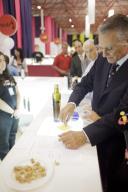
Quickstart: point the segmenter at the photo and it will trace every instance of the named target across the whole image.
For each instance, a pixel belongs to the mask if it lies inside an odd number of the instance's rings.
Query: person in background
[[[20,96],[18,89],[17,84],[14,78],[9,74],[5,60],[5,58],[4,54],[0,52],[0,159],[2,160],[13,146],[15,142],[16,133],[17,131],[18,125],[19,119],[18,121],[19,116],[19,112]]]
[[[70,75],[73,77],[78,76],[76,77],[81,77],[87,67],[89,63],[89,61],[86,56],[85,51],[84,53],[82,42],[81,42],[78,40],[77,39],[74,43],[75,53],[76,53],[72,58],[71,64]]]
[[[74,46],[70,48],[70,50],[69,54],[72,58],[77,54],[75,50]]]
[[[79,84],[75,88],[71,95],[67,104],[62,110],[61,108],[60,117],[61,121],[66,124],[68,120],[71,116],[76,108],[87,93],[93,91],[92,107],[93,113],[94,111],[96,121],[85,127],[84,127],[82,131],[70,131],[60,135],[58,140],[62,141],[65,146],[70,149],[76,149],[88,142],[93,146],[97,146],[97,152],[99,163],[100,172],[103,190],[103,192],[111,192],[118,191],[117,183],[115,181],[116,178],[119,178],[118,173],[123,160],[124,160],[125,142],[124,136],[122,132],[115,126],[114,119],[115,113],[122,105],[122,109],[128,100],[128,17],[124,15],[120,14],[115,14],[102,23],[99,29],[99,46],[102,53],[86,76],[84,76]],[[127,192],[127,188],[123,191],[123,192]]]
[[[7,55],[3,55],[5,56],[5,60],[8,70],[10,74],[10,75],[15,76],[19,76],[18,68],[14,65],[10,63],[9,58]]]
[[[59,76],[67,76],[70,70],[71,64],[71,56],[68,55],[68,44],[65,42],[63,42],[62,45],[62,52],[60,54],[56,56],[54,60],[53,67],[58,73]]]
[[[23,71],[24,71],[24,74],[27,75],[28,71],[27,70],[27,66],[25,62],[24,63],[23,50],[20,48],[15,48],[14,51],[14,55],[13,59],[11,59],[10,63],[15,66],[16,66],[18,70],[19,76],[21,76]]]
[[[83,49],[89,62],[89,63],[83,74],[84,77],[90,70],[94,64],[98,56],[97,50],[94,44],[94,40],[90,39],[88,39],[83,45]]]
[[[43,53],[41,51],[40,53],[39,46],[40,45],[35,45],[35,50],[32,54],[32,58],[33,58],[35,63],[36,62],[39,63],[37,62],[42,62],[42,61],[44,57]]]

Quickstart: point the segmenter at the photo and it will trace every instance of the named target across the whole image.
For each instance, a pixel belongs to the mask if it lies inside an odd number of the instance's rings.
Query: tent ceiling
[[[84,31],[85,27],[85,16],[87,13],[87,0],[32,0],[32,14],[35,15],[40,15],[40,10],[36,8],[39,4],[40,5],[44,11],[44,15],[46,16],[50,16],[55,19],[56,22],[59,26],[60,27],[69,33],[73,33],[74,32],[79,33]],[[97,28],[102,21],[106,18],[107,18],[108,11],[111,9],[114,9],[116,13],[122,13],[128,15],[128,0],[96,0],[96,13],[95,18],[96,16],[96,20],[95,24],[91,25],[91,30],[93,33],[97,31]],[[69,18],[73,19],[72,20],[72,24],[74,24],[74,28],[71,28],[71,23],[69,22]]]

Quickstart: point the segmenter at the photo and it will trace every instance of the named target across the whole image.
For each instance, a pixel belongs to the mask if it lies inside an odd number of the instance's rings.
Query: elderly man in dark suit
[[[114,116],[116,111],[121,106],[125,105],[126,99],[128,95],[128,17],[118,14],[108,18],[106,21],[105,20],[99,28],[99,45],[103,54],[103,58],[102,56],[98,58],[88,74],[82,78],[81,82],[77,85],[70,97],[67,105],[61,110],[60,115],[60,119],[65,123],[69,119],[76,107],[81,101],[87,93],[93,91],[92,109],[95,116],[97,120],[93,123],[83,128],[83,131],[76,132],[72,131],[67,132],[59,136],[61,140],[67,148],[74,149],[78,148],[87,142],[90,142],[92,146],[97,146],[97,150],[100,170],[102,184],[104,192],[114,192],[116,189],[116,182],[114,182],[117,175],[118,170],[124,158],[125,144],[124,136],[122,132],[115,126],[114,121]]]

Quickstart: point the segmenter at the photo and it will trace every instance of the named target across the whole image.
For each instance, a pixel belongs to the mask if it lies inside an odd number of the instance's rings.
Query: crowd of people
[[[95,60],[98,55],[96,48],[94,44],[94,40],[90,39],[84,42],[84,46],[83,44],[80,40],[76,39],[73,44],[74,50],[75,50],[74,53],[70,54],[68,52],[68,44],[64,42],[63,44],[62,42],[62,52],[56,56],[54,60],[53,67],[58,73],[59,76],[66,76],[70,74],[71,77],[81,77],[85,74],[83,73],[87,74],[91,68]]]

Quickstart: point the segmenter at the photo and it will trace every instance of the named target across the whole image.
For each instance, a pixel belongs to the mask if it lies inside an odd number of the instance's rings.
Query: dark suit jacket
[[[102,117],[101,119],[91,124],[84,128],[84,132],[85,131],[92,145],[97,145],[98,156],[99,160],[100,170],[104,191],[108,191],[107,188],[109,184],[111,185],[114,178],[114,174],[116,174],[116,171],[120,165],[120,164],[124,158],[124,154],[125,144],[124,137],[121,131],[115,126],[114,121],[114,116],[116,112],[121,106],[125,106],[128,101],[128,60],[122,65],[116,73],[108,88],[106,88],[106,84],[111,64],[108,63],[106,59],[101,56],[99,56],[94,65],[91,69],[87,76],[83,77],[80,83],[76,87],[70,97],[69,102],[75,102],[77,106],[87,93],[93,91],[92,109]]]
[[[76,76],[81,77],[82,75],[81,61],[77,53],[75,56],[73,56],[71,64],[70,74],[72,77]]]

